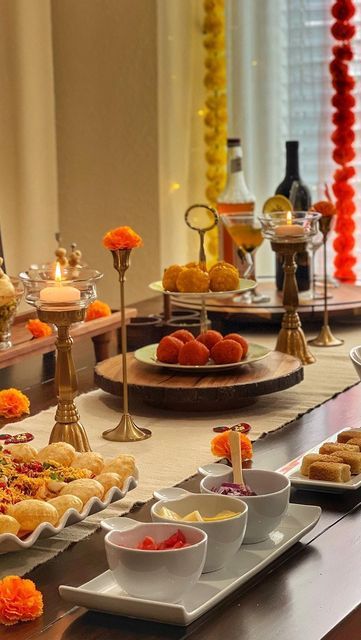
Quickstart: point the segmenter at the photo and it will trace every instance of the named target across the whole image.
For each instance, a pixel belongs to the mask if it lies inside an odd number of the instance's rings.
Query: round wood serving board
[[[132,353],[128,353],[128,385],[131,399],[140,399],[144,402],[158,407],[182,411],[204,411],[237,408],[253,401],[256,397],[286,389],[297,384],[303,380],[303,367],[297,358],[273,350],[265,359],[253,364],[245,365],[226,373],[216,373],[205,375],[180,374],[171,370],[154,368],[138,362]],[[117,396],[122,395],[122,377],[121,362],[122,356],[118,355],[99,363],[95,368],[95,382],[102,390]]]

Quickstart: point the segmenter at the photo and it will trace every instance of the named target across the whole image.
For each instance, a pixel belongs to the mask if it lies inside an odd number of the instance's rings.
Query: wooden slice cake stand
[[[216,373],[205,375],[182,374],[165,368],[154,368],[138,362],[132,353],[128,353],[128,385],[131,398],[142,401],[154,406],[179,411],[200,411],[225,410],[240,407],[253,402],[259,396],[284,390],[297,384],[303,380],[303,368],[298,359],[282,353],[274,351],[269,356],[258,362],[240,367],[225,373]],[[121,396],[121,354],[99,363],[95,368],[95,382],[104,391],[117,396]]]

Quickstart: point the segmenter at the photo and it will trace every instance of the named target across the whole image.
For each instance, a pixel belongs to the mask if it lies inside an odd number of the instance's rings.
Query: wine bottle
[[[227,140],[227,180],[225,188],[218,198],[217,203],[218,213],[230,215],[253,212],[255,205],[255,198],[248,188],[245,178],[242,163],[243,155],[240,138],[231,138]],[[219,259],[224,260],[237,266],[239,261],[237,254],[237,248],[227,231],[221,223],[218,227],[219,237]]]
[[[310,190],[301,179],[299,169],[299,141],[286,141],[286,172],[284,178],[277,188],[275,193],[286,196],[291,202],[295,211],[308,211],[311,205],[311,197]],[[309,290],[311,285],[310,278],[310,260],[308,252],[307,251],[296,254],[296,261],[297,265],[296,278],[299,291],[305,291]],[[283,286],[284,273],[282,264],[283,258],[277,254],[276,259],[276,285],[278,290],[282,290]]]

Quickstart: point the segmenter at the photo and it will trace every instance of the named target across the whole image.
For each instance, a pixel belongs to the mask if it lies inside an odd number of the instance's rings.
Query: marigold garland
[[[8,389],[4,389],[0,391],[0,416],[9,419],[13,418],[17,418],[24,414],[30,414],[30,402],[27,396],[20,391],[14,388],[10,388]]]
[[[355,190],[349,182],[355,174],[355,170],[351,163],[355,157],[355,151],[354,147],[355,135],[353,128],[355,121],[354,109],[356,102],[352,94],[355,84],[355,80],[349,73],[349,63],[353,58],[353,53],[351,41],[355,34],[355,27],[351,21],[355,13],[355,6],[352,0],[337,0],[332,6],[331,12],[335,20],[331,27],[331,34],[339,42],[332,48],[333,58],[329,66],[333,87],[335,92],[332,98],[332,105],[336,108],[331,119],[335,127],[331,137],[334,146],[333,159],[341,168],[336,170],[333,177],[333,191],[336,198],[337,219],[335,227],[336,237],[334,241],[335,257],[335,276],[339,279],[345,281],[355,281],[356,277],[354,266],[356,262],[353,252],[355,241],[354,235],[355,225],[353,218],[356,209],[354,200]]]
[[[113,251],[125,249],[133,249],[139,247],[143,245],[143,240],[133,229],[128,226],[122,226],[109,231],[104,235],[103,240],[103,245],[108,249]]]
[[[41,592],[37,590],[35,584],[30,580],[11,575],[3,578],[0,582],[0,623],[7,625],[12,625],[22,621],[28,621],[33,620],[42,615],[43,611],[43,598]]]
[[[107,317],[111,315],[111,310],[110,306],[106,303],[99,300],[96,300],[90,304],[87,309],[86,314],[85,320],[90,321],[98,318]]]
[[[223,190],[226,179],[226,162],[227,118],[225,29],[225,5],[224,0],[204,0],[204,22],[203,29],[204,33],[205,63],[206,72],[204,78],[204,83],[206,90],[205,103],[206,107],[204,120],[205,126],[206,159],[207,167],[206,176],[207,180],[206,197],[211,206],[215,206],[219,195]],[[218,259],[218,232],[216,228],[207,233],[206,239],[208,255],[211,263]]]
[[[26,327],[30,332],[34,338],[38,338],[52,335],[52,329],[47,323],[43,322],[38,319],[31,319],[27,322]]]
[[[218,434],[212,439],[211,444],[211,451],[213,455],[222,458],[226,458],[231,461],[231,455],[229,437],[230,430],[228,430]],[[252,444],[250,440],[245,434],[239,433],[241,448],[241,454],[242,460],[247,460],[252,459],[253,452],[252,448]]]

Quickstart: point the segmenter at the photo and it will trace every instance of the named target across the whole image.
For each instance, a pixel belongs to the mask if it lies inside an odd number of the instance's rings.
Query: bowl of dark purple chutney
[[[253,469],[243,470],[244,485],[233,485],[231,468],[229,472],[223,475],[207,475],[201,480],[200,489],[202,493],[213,493],[235,497],[238,497],[248,505],[248,518],[246,531],[243,542],[245,544],[257,543],[266,540],[271,532],[276,529],[288,508],[290,491],[290,480],[280,473],[275,471]]]

